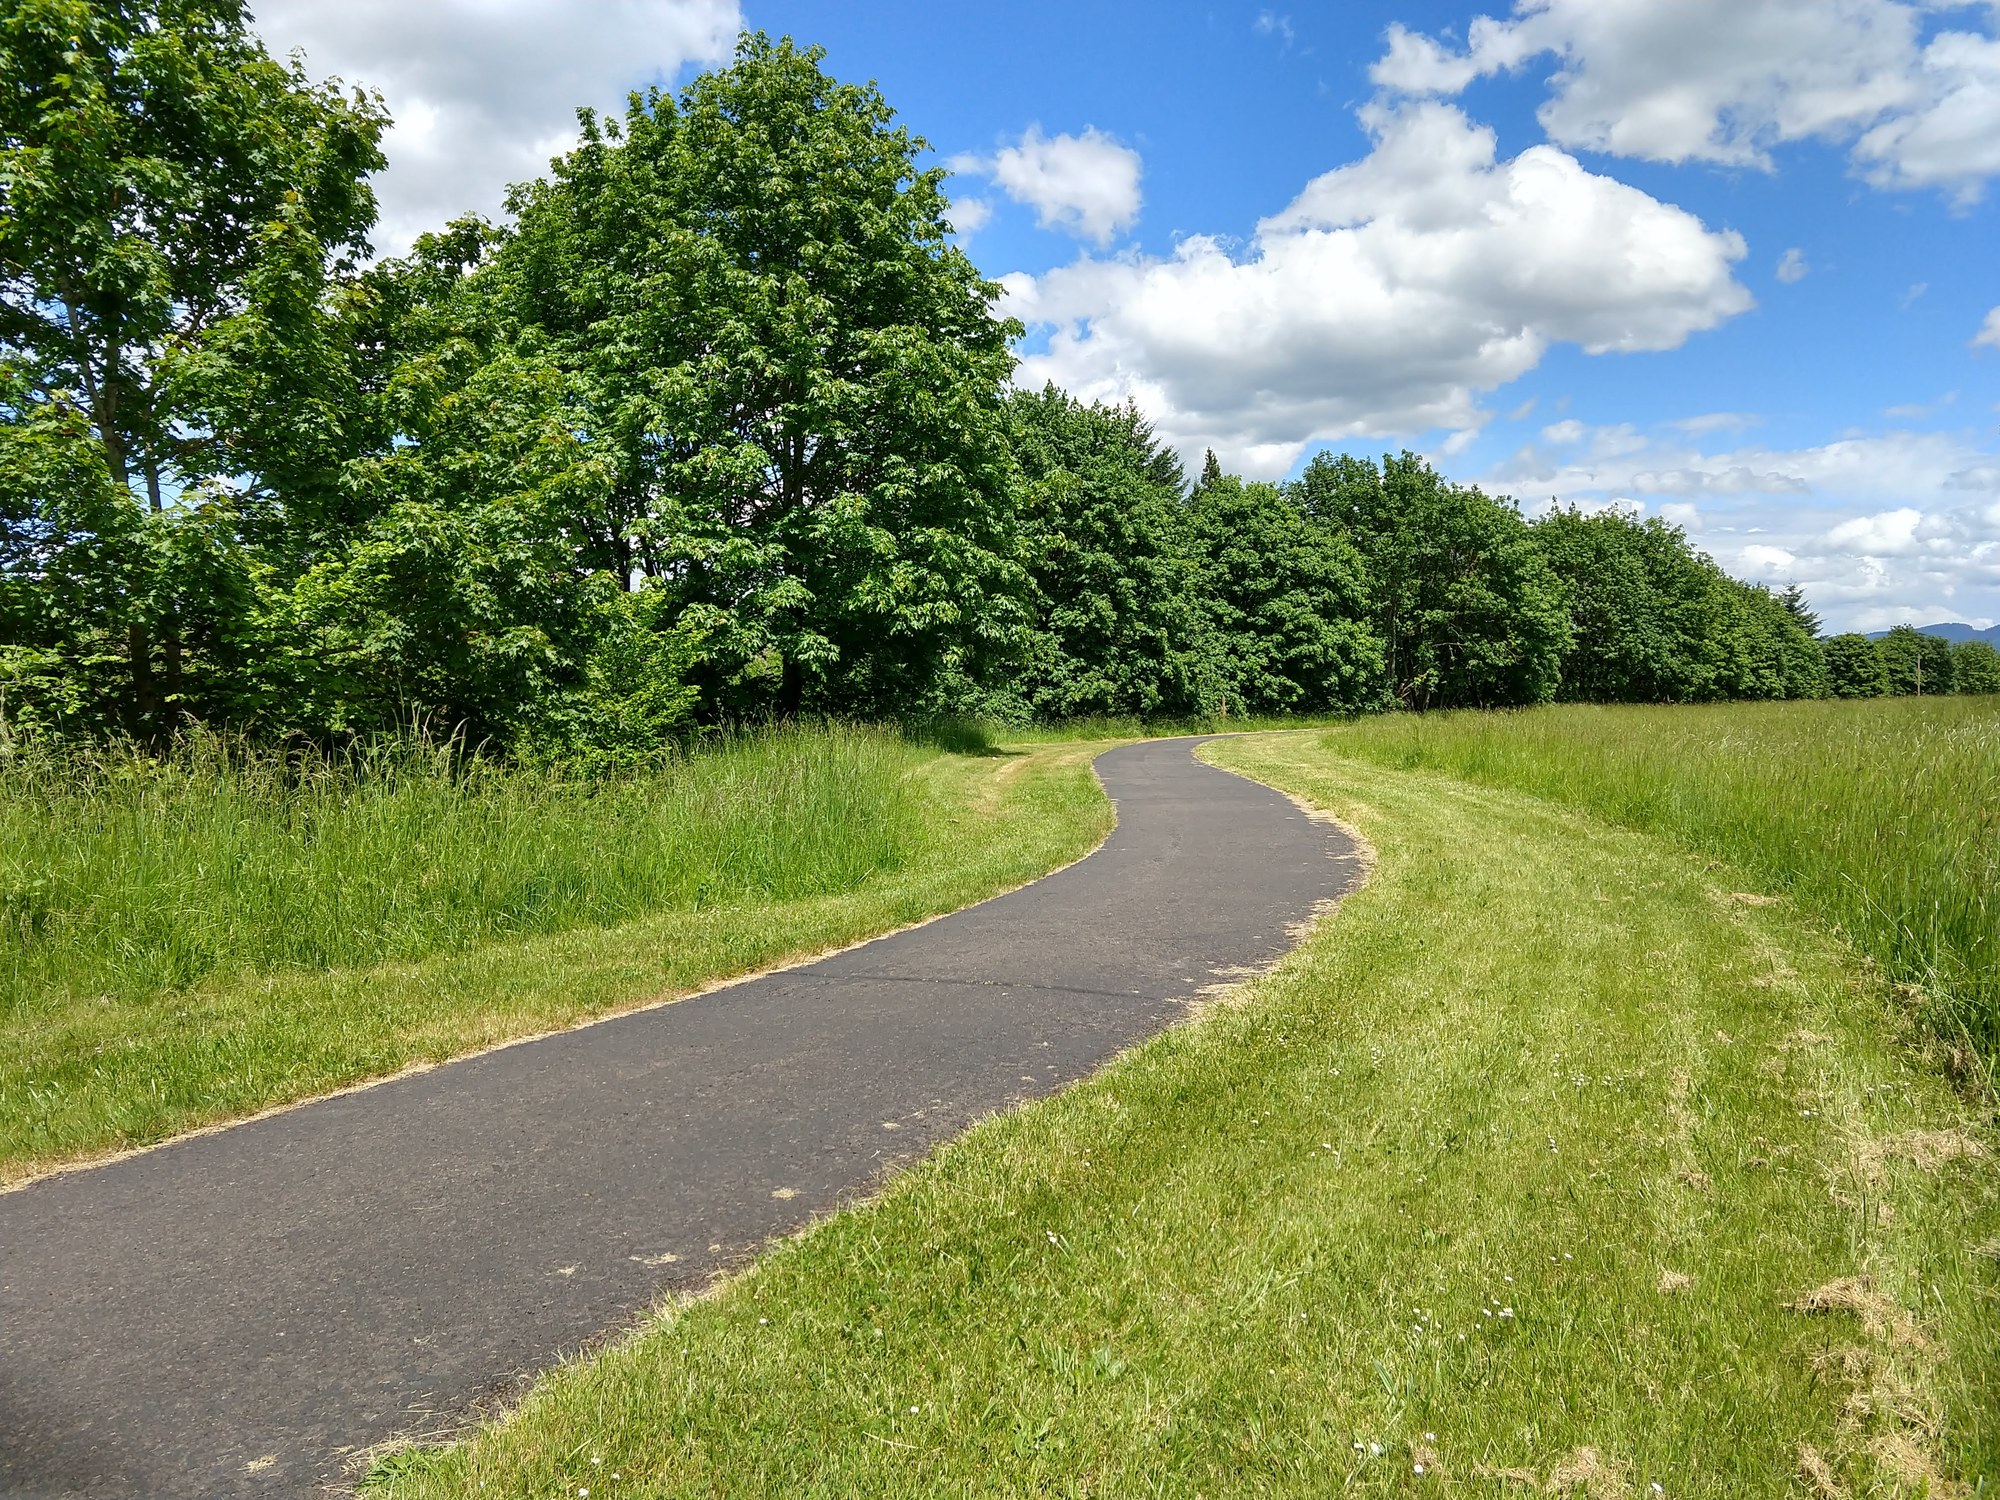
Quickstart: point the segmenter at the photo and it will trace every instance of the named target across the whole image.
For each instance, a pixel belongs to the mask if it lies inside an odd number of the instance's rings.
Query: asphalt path
[[[396,1434],[445,1432],[671,1291],[695,1291],[769,1242],[877,1186],[886,1172],[985,1115],[1055,1091],[1177,1018],[1203,989],[1277,959],[1301,921],[1349,886],[1360,870],[1345,836],[1267,788],[1199,763],[1185,739],[1118,748],[1096,761],[1120,821],[1090,858],[1009,895],[810,964],[306,1105],[0,1195],[0,1495],[152,1497],[307,1494],[350,1478],[356,1456]]]

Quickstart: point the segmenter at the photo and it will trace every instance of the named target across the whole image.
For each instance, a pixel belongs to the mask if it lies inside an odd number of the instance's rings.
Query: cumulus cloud
[[[1954,189],[1963,201],[1977,198],[1984,180],[2000,174],[2000,38],[1961,32],[1942,33],[1923,49],[1916,73],[1918,103],[1911,108],[1893,113],[1861,137],[1855,151],[1870,180],[1887,187],[1943,186]]]
[[[1105,246],[1117,234],[1137,221],[1141,206],[1142,159],[1138,153],[1093,126],[1079,134],[1044,135],[1039,126],[1030,126],[1020,139],[989,157],[968,154],[953,158],[947,165],[955,172],[985,174],[1014,201],[1036,209],[1039,225]]]
[[[1361,111],[1375,144],[1367,157],[1314,179],[1239,252],[1210,236],[1184,238],[1171,257],[1085,258],[1042,275],[1006,277],[1007,311],[1049,334],[1046,349],[1024,360],[1023,383],[1053,379],[1084,398],[1136,399],[1168,440],[1192,454],[1208,446],[1247,473],[1280,474],[1310,441],[1477,427],[1487,419],[1476,398],[1532,369],[1552,342],[1573,343],[1593,353],[1670,349],[1753,305],[1732,269],[1746,248],[1735,233],[1709,231],[1695,216],[1584,167],[1558,148],[1539,145],[1501,162],[1493,133],[1443,102],[1416,102]]]
[[[1796,284],[1808,275],[1811,269],[1802,250],[1796,247],[1786,250],[1778,262],[1775,273],[1778,280],[1786,284]]]
[[[2000,350],[2000,306],[1996,306],[1988,312],[1979,330],[1971,341],[1974,346],[1987,345]]]
[[[1924,37],[1925,11],[1965,8],[1899,0],[1520,0],[1508,18],[1478,17],[1460,49],[1395,24],[1371,76],[1385,89],[1413,95],[1454,94],[1479,77],[1521,70],[1538,57],[1557,61],[1539,117],[1552,140],[1571,147],[1674,163],[1693,161],[1768,168],[1772,146],[1813,137],[1848,144],[1857,170],[1882,187],[1940,186],[1969,201],[2000,168],[2000,38],[1959,28]]]
[[[383,212],[375,243],[383,253],[400,253],[420,234],[467,210],[496,214],[508,184],[542,174],[551,158],[574,142],[576,107],[620,108],[629,90],[669,80],[687,63],[714,63],[728,56],[741,23],[736,0],[596,0],[588,6],[548,0],[253,0],[256,26],[275,56],[302,48],[307,72],[380,90],[396,122],[383,144],[390,165],[375,184]]]
[[[1779,585],[1799,583],[1835,628],[1871,629],[1908,620],[1923,624],[1956,617],[1982,623],[2000,615],[2000,458],[1959,435],[1889,431],[1793,450],[1744,447],[1708,452],[1690,443],[1683,425],[1665,424],[1654,434],[1621,424],[1588,428],[1559,445],[1530,443],[1477,479],[1492,491],[1521,494],[1532,510],[1552,502],[1593,507],[1624,500],[1688,530],[1697,543],[1738,576]]]
[[[955,232],[962,238],[969,237],[990,222],[993,207],[989,201],[978,197],[960,197],[952,200],[949,220]]]

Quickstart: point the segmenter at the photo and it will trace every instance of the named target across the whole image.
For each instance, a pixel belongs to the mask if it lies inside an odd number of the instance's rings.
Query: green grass
[[[1342,729],[1333,743],[1338,753],[1405,769],[1434,769],[1487,784],[1517,788],[1636,827],[1658,831],[1739,865],[1844,931],[1896,980],[1921,987],[1934,1026],[1960,1048],[1960,1065],[1978,1071],[1990,1094],[2000,1056],[2000,697],[1721,705],[1697,708],[1569,707],[1512,713],[1409,715],[1361,721]]]
[[[881,730],[831,729],[749,737],[630,780],[580,784],[525,772],[462,771],[404,749],[363,763],[294,765],[212,744],[193,744],[163,763],[112,756],[13,765],[0,781],[0,1082],[0,1181],[591,1017],[842,943],[972,902],[1080,855],[1104,834],[1110,815],[1080,747],[1010,756],[958,757]]]
[[[1835,1494],[1945,1493],[1941,1479],[2000,1475],[2000,1202],[1985,1129],[1897,1035],[1897,1012],[1876,979],[1793,905],[1736,901],[1750,878],[1672,845],[1520,794],[1335,759],[1323,734],[1230,740],[1204,752],[1339,812],[1375,841],[1374,875],[1275,972],[1052,1100],[987,1122],[897,1179],[878,1201],[827,1220],[699,1301],[662,1308],[623,1343],[544,1378],[513,1415],[459,1446],[397,1454],[370,1481],[376,1496],[1061,1496],[1579,1493],[1719,1497],[1808,1494],[1800,1465],[1823,1464]]]

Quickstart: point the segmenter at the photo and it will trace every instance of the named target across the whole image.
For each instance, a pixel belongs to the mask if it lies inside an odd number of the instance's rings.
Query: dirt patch
[[[1658,1285],[1658,1291],[1663,1295],[1672,1295],[1686,1292],[1693,1284],[1693,1278],[1688,1274],[1673,1270],[1663,1270]]]

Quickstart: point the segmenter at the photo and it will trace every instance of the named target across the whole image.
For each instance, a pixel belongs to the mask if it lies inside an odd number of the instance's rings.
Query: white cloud
[[[628,90],[671,80],[683,65],[726,59],[741,22],[736,0],[595,0],[587,5],[544,0],[263,0],[255,4],[256,28],[277,57],[301,48],[311,77],[336,76],[381,92],[396,122],[383,145],[391,165],[376,183],[383,214],[375,239],[379,251],[399,254],[420,234],[467,210],[497,214],[507,185],[545,173],[549,158],[573,144],[577,106],[620,110]]]
[[[1017,143],[1001,148],[993,157],[958,156],[947,164],[954,172],[987,174],[1012,200],[1034,208],[1043,228],[1057,229],[1102,246],[1137,220],[1141,205],[1142,160],[1139,154],[1093,126],[1081,133],[1044,136],[1038,126],[1030,126]]]
[[[1776,577],[1787,581],[1798,565],[1798,558],[1788,550],[1763,544],[1751,544],[1743,547],[1738,555],[1739,565],[1744,571],[1744,576],[1753,581],[1762,581]]]
[[[1612,179],[1587,172],[1572,156],[1543,145],[1498,162],[1494,135],[1448,104],[1415,103],[1361,111],[1375,144],[1367,158],[1317,177],[1238,254],[1207,235],[1185,238],[1171,257],[1086,258],[1043,275],[1006,277],[1008,312],[1051,331],[1047,351],[1028,356],[1019,379],[1030,385],[1051,378],[1084,398],[1136,399],[1170,442],[1195,455],[1207,446],[1248,474],[1282,473],[1309,441],[1475,427],[1485,419],[1476,397],[1532,369],[1552,342],[1571,342],[1593,353],[1670,349],[1753,305],[1731,268],[1746,251],[1739,235],[1709,231],[1693,216]]]
[[[1566,419],[1544,427],[1541,434],[1545,441],[1561,445],[1570,445],[1581,441],[1586,435],[1587,429],[1583,423],[1575,419]]]
[[[1996,306],[1988,312],[1979,330],[1971,341],[1973,346],[1988,345],[2000,350],[2000,306]]]
[[[1918,549],[1917,534],[1919,526],[1925,521],[1924,513],[1912,507],[1901,508],[1853,518],[1833,526],[1826,534],[1826,540],[1833,546],[1861,554],[1875,556],[1908,554]]]
[[[1794,284],[1804,279],[1809,273],[1811,268],[1801,248],[1794,247],[1786,250],[1778,262],[1775,272],[1777,278],[1781,283]]]
[[[2000,172],[2000,37],[1949,29],[1924,39],[1924,12],[1965,6],[1905,0],[1519,0],[1510,18],[1475,18],[1461,50],[1392,24],[1385,54],[1371,72],[1379,86],[1408,94],[1454,94],[1479,77],[1520,70],[1535,58],[1553,54],[1557,64],[1539,118],[1553,141],[1572,147],[1676,163],[1693,160],[1768,168],[1773,145],[1815,137],[1852,146],[1856,169],[1881,187],[1943,187],[1968,200],[1977,196],[1984,179]]]
[[[1559,450],[1530,443],[1476,479],[1492,491],[1588,506],[1635,495],[1677,495],[1657,509],[1737,576],[1783,584],[1798,582],[1834,628],[1873,628],[1906,620],[1985,619],[2000,616],[2000,454],[1982,450],[1962,435],[1890,431],[1794,450],[1747,447],[1709,453],[1679,437],[1649,436],[1620,425],[1592,428]]]
[[[1962,32],[1947,32],[1936,37],[1924,48],[1916,74],[1920,101],[1910,110],[1895,113],[1868,131],[1857,144],[1856,154],[1871,181],[1886,187],[1948,186],[1966,201],[1978,198],[1982,181],[2000,173],[2000,40]]]
[[[962,239],[969,237],[990,222],[993,209],[990,201],[977,197],[960,197],[952,200],[948,218],[956,234]]]

